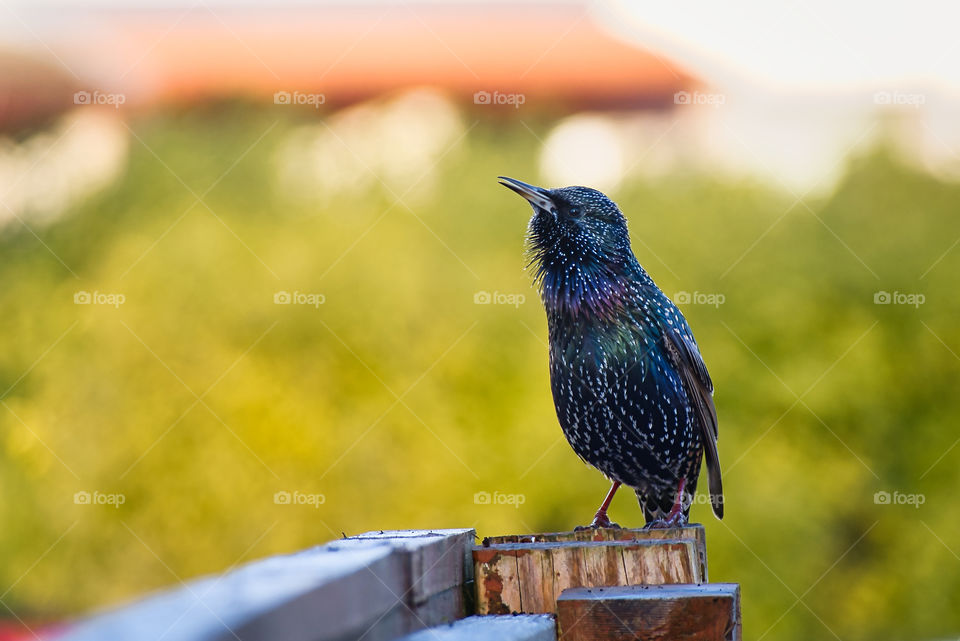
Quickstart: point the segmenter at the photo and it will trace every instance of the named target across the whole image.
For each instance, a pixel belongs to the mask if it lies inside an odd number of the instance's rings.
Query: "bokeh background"
[[[475,527],[481,535],[564,530],[588,520],[608,485],[579,461],[562,439],[549,395],[545,319],[524,267],[525,204],[494,180],[502,174],[549,186],[585,184],[606,190],[625,210],[640,261],[689,317],[716,384],[727,507],[722,523],[701,502],[691,515],[707,527],[711,580],[742,583],[745,639],[936,639],[960,634],[960,504],[957,500],[960,340],[956,275],[960,265],[960,52],[951,8],[929,2],[895,7],[825,3],[440,3],[283,4],[156,0],[96,5],[5,0],[0,6],[0,567],[0,617],[10,638],[31,638],[61,621],[251,560],[378,528]],[[633,495],[621,491],[610,514],[625,526],[643,523]]]

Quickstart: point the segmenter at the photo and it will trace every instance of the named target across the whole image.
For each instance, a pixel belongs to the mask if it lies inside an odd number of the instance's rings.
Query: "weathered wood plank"
[[[403,559],[403,565],[408,586],[400,596],[409,609],[409,629],[417,629],[452,621],[466,616],[464,586],[472,585],[474,568],[471,552],[476,535],[474,529],[439,529],[435,530],[388,530],[369,532],[327,544],[330,549],[349,549],[383,543],[391,545]]]
[[[704,583],[704,577],[700,575],[696,551],[692,541],[678,541],[665,540],[657,542],[644,542],[657,553],[652,554],[625,554],[625,568],[627,579],[624,583],[609,583],[605,585],[675,584],[680,583]]]
[[[601,541],[657,539],[668,538],[672,539],[696,537],[703,537],[704,527],[700,524],[689,524],[682,527],[665,529],[593,528],[577,531],[551,532],[546,533],[494,536],[483,538],[483,545],[507,543],[527,543],[573,541]]]
[[[413,603],[420,603],[432,596],[473,579],[473,566],[471,552],[476,534],[474,529],[439,529],[435,530],[388,530],[369,532],[345,539],[343,541],[385,541],[407,554],[411,577],[411,595]]]
[[[707,565],[705,528],[700,524],[691,524],[680,528],[645,530],[623,530],[621,534],[616,540],[626,540],[633,537],[639,540],[692,540],[696,551],[699,570],[700,582],[707,583],[709,579]]]
[[[741,637],[739,585],[735,584],[625,586],[601,588],[576,588],[565,591],[557,600],[557,619],[559,638],[563,641],[596,641],[659,640],[683,639],[691,641],[740,641]]]
[[[514,543],[536,543],[574,541],[613,541],[636,540],[693,540],[699,557],[700,573],[705,583],[708,579],[706,560],[706,543],[705,530],[702,524],[689,524],[679,528],[645,530],[641,529],[615,528],[602,528],[573,531],[487,537],[483,539],[483,546]]]
[[[557,637],[555,618],[548,615],[491,615],[487,616],[472,616],[448,625],[429,628],[404,637],[397,641],[556,641]]]
[[[541,550],[519,550],[517,555],[518,569],[518,578],[521,583],[521,611],[544,613],[553,612],[556,597],[560,592],[554,593],[554,556]]]
[[[647,539],[599,540],[578,541],[568,540],[528,543],[521,542],[491,544],[473,549],[477,578],[477,612],[481,614],[534,613],[551,613],[555,611],[556,597],[566,588],[621,585],[704,582],[697,543],[694,538],[679,540],[663,539],[658,536]]]
[[[475,549],[473,554],[475,565],[475,580],[477,595],[477,614],[511,614],[523,612],[520,608],[521,599],[517,550]]]
[[[423,602],[408,607],[409,618],[411,619],[409,629],[414,630],[446,623],[465,617],[467,613],[463,586],[457,586],[433,595]]]
[[[587,543],[572,542],[568,544],[560,543],[548,544],[542,549],[542,553],[553,556],[554,577],[553,593],[558,596],[567,588],[585,585],[586,580],[582,546]],[[555,612],[555,602],[549,611]],[[527,577],[522,577],[521,582],[526,583]]]
[[[337,641],[362,636],[365,641],[384,641],[426,627],[454,620],[465,615],[463,588],[473,571],[471,550],[475,534],[472,529],[450,530],[374,532],[338,541],[293,555],[274,557],[251,563],[225,575],[196,580],[78,624],[64,639],[71,641],[90,641],[104,639],[186,641],[279,641]]]
[[[590,586],[621,585],[627,584],[625,553],[630,549],[626,546],[614,545],[594,545],[581,548],[583,557],[584,570],[583,577],[584,581],[583,585]]]
[[[402,604],[397,597],[404,589],[402,561],[389,545],[380,544],[348,551],[334,551],[321,547],[291,555],[274,557],[251,563],[223,576],[200,579],[173,590],[163,592],[80,623],[64,636],[63,641],[101,641],[105,639],[184,641],[223,639],[250,641],[281,639],[292,641],[313,641],[338,638],[361,633],[377,621],[383,624],[364,639],[387,639],[405,632],[401,627],[388,625],[396,618],[388,616]]]

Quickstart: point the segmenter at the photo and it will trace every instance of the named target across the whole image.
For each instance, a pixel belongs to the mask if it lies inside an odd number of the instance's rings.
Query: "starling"
[[[625,218],[615,203],[598,190],[577,186],[549,190],[501,176],[500,183],[526,198],[534,210],[528,229],[530,264],[548,319],[550,380],[557,417],[568,442],[579,457],[602,472],[613,484],[590,526],[615,527],[605,513],[620,484],[634,488],[648,527],[673,527],[686,523],[705,451],[710,501],[717,518],[723,518],[723,500],[717,447],[718,423],[712,396],[713,385],[691,330],[682,314],[640,265],[632,250]]]

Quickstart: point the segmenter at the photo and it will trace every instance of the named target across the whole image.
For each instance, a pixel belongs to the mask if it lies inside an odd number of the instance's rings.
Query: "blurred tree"
[[[251,559],[374,528],[472,526],[482,533],[568,529],[592,509],[606,482],[579,462],[561,438],[548,391],[544,318],[523,266],[524,219],[494,176],[530,174],[538,141],[519,125],[482,122],[441,159],[428,194],[410,209],[379,185],[358,196],[334,196],[322,203],[298,199],[272,180],[286,133],[303,124],[299,115],[231,104],[138,120],[127,173],[119,183],[42,230],[8,227],[0,238],[0,342],[0,519],[0,581],[8,607],[22,615],[58,616],[99,606]],[[952,391],[960,368],[956,289],[959,188],[901,165],[888,149],[852,160],[846,177],[831,197],[804,203],[760,185],[689,174],[629,186],[616,196],[631,223],[637,255],[666,291],[723,295],[722,304],[685,306],[717,385],[728,518],[717,523],[704,505],[693,508],[709,529],[712,580],[741,582],[749,637],[883,639],[945,636],[959,629],[956,525],[960,520],[955,429],[960,401]],[[634,499],[622,492],[611,512],[624,525],[642,521]],[[73,303],[78,291],[124,296],[119,306]],[[875,304],[877,292],[924,295],[923,305]],[[521,505],[477,505],[479,491],[523,496]],[[76,492],[123,495],[122,505],[76,503]],[[876,492],[922,495],[923,505],[876,503]],[[474,295],[485,292],[524,296],[513,304],[475,304]],[[317,497],[310,503],[275,503],[277,491]],[[290,304],[275,304],[279,291],[298,297]],[[549,123],[528,119],[535,132]]]

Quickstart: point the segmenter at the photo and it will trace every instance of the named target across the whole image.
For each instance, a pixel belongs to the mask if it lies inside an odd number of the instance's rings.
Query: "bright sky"
[[[679,0],[571,0],[564,3],[582,6],[585,20],[591,16],[617,35],[688,69],[726,99],[722,108],[700,108],[698,119],[642,123],[620,122],[607,115],[564,121],[549,138],[542,169],[559,183],[588,175],[597,184],[620,182],[626,166],[650,170],[675,164],[686,167],[695,159],[707,159],[718,167],[763,174],[798,191],[828,188],[844,168],[843,159],[857,149],[871,144],[876,132],[872,115],[891,106],[908,115],[904,138],[925,165],[960,177],[960,122],[955,115],[960,107],[960,2],[921,0],[911,2],[822,0],[745,0],[722,2]],[[90,0],[0,0],[0,38],[34,44],[51,24],[70,29],[58,7],[88,7]],[[270,10],[279,4],[268,0],[96,0],[99,10],[208,7],[214,10],[242,7]],[[517,2],[486,0],[431,2],[395,0],[314,1],[280,0],[285,6],[382,5],[491,4],[508,21]],[[688,157],[656,159],[658,153],[687,148]],[[570,167],[568,147],[573,147],[585,166]],[[638,147],[636,139],[654,131],[654,139]],[[558,2],[533,0],[519,4],[554,5]],[[881,101],[879,94],[898,94],[900,99]],[[617,159],[609,168],[595,159]],[[693,115],[693,109],[679,109],[676,115]],[[598,152],[592,156],[583,151],[592,145]]]
[[[869,2],[834,0],[806,0],[799,2],[772,2],[768,0],[741,0],[734,2],[696,2],[685,0],[662,2],[616,0],[599,3],[622,33],[634,32],[646,42],[707,78],[721,78],[734,73],[743,75],[745,80],[785,89],[874,89],[889,85],[897,87],[924,85],[960,90],[960,39],[956,30],[960,22],[960,3],[928,0],[908,2]]]
[[[960,17],[960,3],[943,0],[916,0],[908,2],[837,0],[806,0],[800,1],[740,0],[721,2],[678,0],[599,0],[578,2],[626,38],[639,40],[708,78],[729,78],[731,82],[747,81],[783,89],[876,89],[886,84],[960,89],[960,38],[956,35]],[[186,0],[18,0],[7,0],[2,4],[24,16],[40,8],[61,7],[144,8],[193,6]],[[204,0],[199,6],[222,7],[273,7],[279,4],[268,0]],[[318,1],[286,0],[285,5],[403,4],[403,0]],[[509,7],[517,3],[486,0],[503,8],[505,19],[509,19]],[[462,4],[466,2],[419,2],[412,0],[404,4]],[[533,1],[522,4],[557,4]]]

